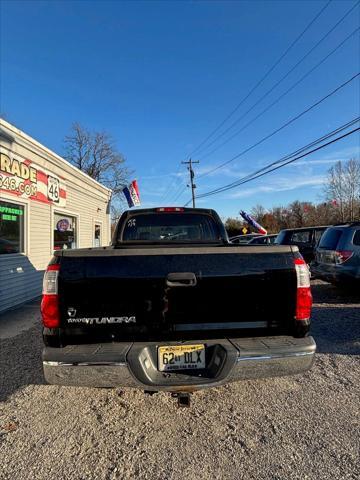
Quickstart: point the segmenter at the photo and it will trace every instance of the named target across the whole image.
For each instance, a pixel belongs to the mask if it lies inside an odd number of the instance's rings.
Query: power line
[[[287,165],[307,156],[328,146],[353,134],[358,131],[360,131],[360,127],[357,127],[349,132],[329,142],[306,153],[288,161],[271,169],[256,176],[246,180],[235,186],[238,186],[244,184],[261,177],[265,175],[281,168]],[[230,187],[225,189],[221,190],[221,192],[228,190],[235,187]],[[219,191],[215,193],[220,193]],[[202,196],[198,198],[203,198]],[[208,196],[210,195],[205,195]]]
[[[281,83],[312,53],[337,27],[354,9],[360,2],[354,5],[345,13],[341,19],[337,21],[335,25],[310,49],[286,74],[277,82],[254,104],[241,116],[232,123],[227,129],[222,132],[213,140],[205,147],[200,150],[201,151],[208,148],[229,131],[241,120],[260,103]],[[355,34],[358,29],[357,29],[351,34],[340,44],[326,57],[317,65],[314,69],[316,68],[346,42],[351,36]],[[306,77],[304,76],[301,81]],[[310,73],[314,70],[312,70],[308,73]]]
[[[181,188],[182,186],[181,184],[180,187],[175,194],[171,203],[176,203],[176,202],[186,190],[188,186],[186,183],[184,187],[183,185],[183,188]],[[200,162],[196,162],[192,161],[192,163],[198,163]],[[196,185],[194,185],[194,188],[196,188]],[[181,162],[184,163],[189,163],[187,162]]]
[[[294,152],[283,157],[281,159],[271,163],[260,169],[242,178],[244,179],[242,180],[252,177],[257,174],[262,172],[272,166],[284,162],[288,159],[293,157],[324,141],[338,133],[345,130],[359,121],[360,117],[356,117],[356,118],[345,124],[341,126],[329,133],[315,140],[303,147],[302,147]],[[237,183],[237,181],[233,183]]]
[[[347,16],[358,6],[360,2],[358,2],[350,8],[343,16],[340,20],[338,20],[335,24],[304,56],[269,90],[249,109],[240,117],[231,124],[227,129],[222,132],[206,146],[202,148],[198,152],[200,146],[193,151],[197,151],[197,154],[213,145],[215,142],[229,131],[254,108],[265,98],[281,83],[313,52],[337,27],[340,23],[344,21]]]
[[[184,164],[188,165],[187,169],[188,168],[190,176],[190,182],[189,186],[191,187],[192,197],[192,203],[194,209],[195,207],[195,190],[196,186],[194,182],[195,173],[192,167],[193,164],[197,164],[200,162],[198,161],[193,161],[190,157],[190,160],[181,163]]]
[[[257,120],[261,116],[269,110],[325,61],[340,48],[348,40],[357,32],[360,28],[357,28],[349,35],[327,55],[285,92],[243,127],[215,149],[200,158],[205,158],[213,153]],[[303,61],[307,58],[318,45],[323,42],[339,24],[350,14],[352,10],[358,6],[360,2],[356,2],[343,16],[306,54],[302,57],[290,71],[286,74],[242,116],[233,123],[228,129],[224,131],[209,144],[206,148],[210,146],[222,136],[226,133],[270,93]],[[192,152],[192,153],[200,149],[200,148],[238,109],[242,104],[257,88],[291,49],[329,5],[332,1],[330,0],[328,2],[314,18],[297,38],[293,42],[279,59],[259,81],[247,95],[215,130],[202,142]],[[247,149],[238,155],[226,162],[198,176],[198,178],[208,175],[226,165],[243,154],[247,153],[249,149]],[[180,185],[175,194],[174,202],[181,196],[186,189],[186,184],[182,189]],[[261,143],[281,129],[287,127],[288,123],[269,136],[266,137],[252,147],[250,149]],[[171,183],[165,195],[166,197],[171,190]]]
[[[186,190],[187,186],[186,181],[184,186],[184,181],[185,179],[183,178],[180,183],[172,194],[169,198],[168,202],[170,204],[174,203],[177,199],[182,193],[182,192]]]
[[[180,172],[181,168],[181,164],[180,164],[176,173],[175,172],[175,177],[171,182],[170,180],[169,185],[166,191],[162,197],[161,198],[161,202],[165,202],[166,199],[171,192],[172,188],[176,188],[176,180],[180,179],[179,178],[178,176]],[[181,183],[181,178],[180,181]]]
[[[293,117],[284,124],[252,145],[233,157],[227,161],[200,175],[198,178],[200,178],[210,174],[220,169],[242,156],[247,153],[254,148],[270,138],[294,122],[316,107],[335,94],[340,90],[346,86],[360,76],[360,72],[359,72],[343,83],[336,88],[328,94],[310,106],[300,113]]]
[[[176,196],[175,197],[172,202],[175,203],[176,203],[176,202],[185,191],[187,187],[187,185],[186,185],[180,190],[178,190],[178,192]]]
[[[242,127],[212,150],[199,158],[204,159],[211,155],[238,135],[249,126],[271,109],[275,105],[280,101],[315,70],[320,66],[331,56],[347,42],[352,37],[360,30],[360,26],[352,32],[339,44],[324,57],[313,67],[268,106]],[[206,148],[208,148],[214,143],[218,140],[242,119],[252,110],[274,89],[276,85],[270,90],[238,119],[225,131],[220,135],[213,140]]]
[[[256,175],[264,171],[269,169],[271,167],[280,163],[284,163],[285,161],[306,151],[310,148],[322,142],[347,129],[359,121],[360,117],[356,117],[356,118],[319,138],[315,140],[295,151],[283,157],[276,161],[271,163],[260,169],[225,186],[226,187],[234,187],[238,186],[248,179],[252,179]],[[220,187],[204,194],[211,193],[220,192],[225,187]],[[198,196],[201,197],[201,195]]]
[[[283,125],[268,135],[264,137],[254,144],[244,150],[231,159],[215,168],[203,174],[198,175],[198,179],[213,172],[221,168],[234,160],[247,153],[254,148],[262,143],[305,114],[334,94],[339,90],[344,87],[360,75],[360,72],[359,72],[327,95],[314,104],[307,108],[307,109],[291,119]],[[262,172],[261,171],[267,168],[299,153],[305,149],[305,150],[317,143],[321,140],[322,141],[332,136],[345,128],[347,128],[360,119],[357,118],[356,119],[328,134],[312,142],[306,146],[279,160],[254,173]],[[186,189],[186,186],[181,189],[181,190],[176,196],[174,202],[181,196]],[[202,198],[203,194],[199,194],[198,198]],[[237,182],[233,182],[235,187]]]
[[[198,196],[198,198],[202,198],[218,194],[249,182],[274,171],[296,161],[324,148],[360,130],[360,126],[322,145],[300,155],[297,155],[298,152],[306,150],[311,146],[318,144],[326,138],[330,138],[336,134],[348,128],[358,122],[359,122],[360,118],[358,117],[347,123],[326,135],[312,142],[306,146],[287,156],[268,165],[267,166],[232,183],[205,193]],[[284,162],[285,159],[290,157],[290,159]],[[296,154],[295,158],[292,157]]]
[[[197,151],[229,120],[240,107],[264,81],[283,59],[290,51],[295,45],[304,35],[316,20],[317,20],[330,4],[332,0],[329,0],[325,5],[315,16],[306,27],[290,45],[280,57],[265,74],[245,96],[218,126],[189,154],[192,155]]]

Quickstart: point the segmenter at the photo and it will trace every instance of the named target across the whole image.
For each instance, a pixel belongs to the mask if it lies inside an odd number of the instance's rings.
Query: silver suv
[[[314,260],[311,265],[311,272],[317,277],[332,283],[345,286],[354,286],[360,283],[360,222],[355,222],[344,225],[339,225],[327,228],[320,240],[317,246]]]

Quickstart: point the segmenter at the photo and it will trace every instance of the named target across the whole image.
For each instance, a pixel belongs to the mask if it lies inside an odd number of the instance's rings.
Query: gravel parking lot
[[[18,336],[9,326],[9,315],[0,317],[0,479],[125,479],[129,478],[182,479],[216,478],[227,479],[360,479],[360,400],[360,299],[337,291],[334,287],[316,280],[314,286],[313,334],[319,347],[314,369],[302,376],[242,382],[193,394],[191,409],[179,409],[169,394],[160,393],[150,397],[140,391],[101,389],[82,389],[44,385],[40,360],[41,340],[37,305],[32,305],[12,314],[20,326]],[[24,313],[29,321],[24,323]]]

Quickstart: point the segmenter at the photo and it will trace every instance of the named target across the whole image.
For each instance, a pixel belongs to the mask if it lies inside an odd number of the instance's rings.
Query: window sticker
[[[68,220],[68,219],[63,218],[65,219],[60,219],[57,223],[56,227],[59,232],[64,232],[68,230],[69,230],[70,224]]]

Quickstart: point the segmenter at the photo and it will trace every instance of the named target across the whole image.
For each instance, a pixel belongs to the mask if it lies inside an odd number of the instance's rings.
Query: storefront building
[[[61,249],[104,246],[110,243],[110,206],[111,190],[97,182],[62,158],[7,122],[0,119],[0,312],[21,304],[40,295],[43,273],[55,249]]]

